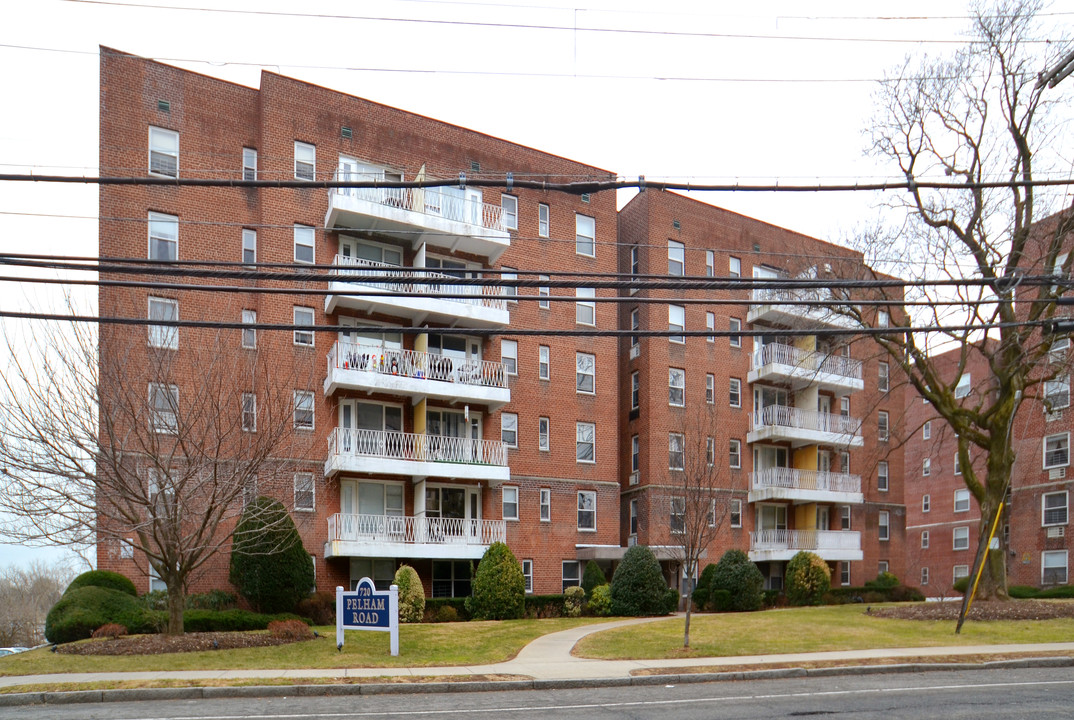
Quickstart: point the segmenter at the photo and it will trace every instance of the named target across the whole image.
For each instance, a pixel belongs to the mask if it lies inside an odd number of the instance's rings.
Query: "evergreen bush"
[[[964,576],[953,583],[953,589],[957,592],[961,594],[965,594],[969,586],[970,580],[969,576]]]
[[[91,570],[78,575],[67,587],[65,594],[79,588],[88,586],[101,587],[119,591],[129,595],[137,597],[137,591],[132,581],[120,573],[104,570]]]
[[[1029,586],[1013,585],[1008,587],[1008,594],[1011,598],[1022,599],[1029,599],[1037,597],[1040,591],[1037,587]]]
[[[593,589],[608,582],[604,572],[594,560],[590,560],[587,564],[583,574],[581,587],[584,589],[586,599],[591,598]]]
[[[581,614],[586,594],[584,589],[579,586],[570,586],[564,590],[563,599],[563,612],[565,617],[579,617]]]
[[[629,548],[614,573],[610,589],[611,601],[611,611],[613,615],[633,617],[667,614],[666,592],[668,588],[661,571],[659,563],[648,547],[637,545]]]
[[[1036,597],[1042,599],[1065,599],[1074,598],[1074,586],[1070,585],[1065,585],[1061,586],[1056,586],[1041,590],[1037,593]]]
[[[831,576],[827,563],[821,558],[815,554],[807,551],[800,551],[789,561],[786,570],[786,596],[792,605],[815,605],[819,604],[824,594],[830,590]]]
[[[714,608],[720,611],[743,612],[760,610],[763,605],[764,576],[743,550],[733,549],[725,552],[714,568],[710,582],[711,590],[725,590],[729,596],[726,601],[721,599],[724,608]]]
[[[137,598],[123,591],[92,585],[86,585],[69,590],[50,610],[46,617],[45,634],[47,641],[54,643],[64,643],[89,638],[95,630],[108,624],[122,625],[132,634],[155,633],[160,629],[161,614],[146,610]]]
[[[472,587],[473,596],[466,600],[466,606],[472,618],[476,620],[492,620],[515,619],[523,617],[525,606],[525,581],[520,564],[506,544],[502,542],[495,542],[486,550],[475,572]]]
[[[865,587],[874,590],[892,588],[899,585],[899,580],[895,575],[889,572],[883,572],[878,574],[876,579],[865,582]]]
[[[261,497],[247,506],[235,531],[231,557],[229,580],[254,609],[264,613],[276,613],[293,611],[300,600],[307,596],[315,580],[312,560],[304,547],[293,521],[282,503],[267,497]]]
[[[692,599],[697,609],[702,611],[707,610],[712,608],[711,601],[712,581],[712,577],[715,571],[715,564],[709,563],[705,567],[700,575],[696,586],[692,595]]]
[[[607,616],[611,614],[611,586],[606,583],[594,588],[588,604],[588,609],[589,613],[595,616]]]
[[[400,566],[396,572],[394,582],[398,587],[399,621],[404,623],[421,622],[424,616],[425,604],[425,596],[424,589],[417,571],[413,567],[404,564]]]

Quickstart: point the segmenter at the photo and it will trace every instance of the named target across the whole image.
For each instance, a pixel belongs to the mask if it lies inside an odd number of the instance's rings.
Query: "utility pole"
[[[1052,68],[1049,70],[1040,74],[1036,86],[1038,89],[1046,85],[1050,88],[1054,88],[1057,84],[1074,72],[1074,51],[1071,51]]]

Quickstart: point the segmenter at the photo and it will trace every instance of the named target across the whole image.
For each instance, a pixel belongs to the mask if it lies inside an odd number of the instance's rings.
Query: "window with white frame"
[[[839,454],[839,472],[849,474],[850,472],[850,453],[847,451],[841,451]]]
[[[889,511],[879,511],[878,516],[878,541],[888,541],[890,538],[890,524]]]
[[[1065,585],[1068,581],[1068,550],[1061,550],[1059,551],[1048,551],[1042,552],[1041,558],[1042,572],[1042,585]]]
[[[926,477],[931,474],[931,458],[924,458],[922,462],[922,476]]]
[[[684,467],[684,436],[680,433],[669,433],[669,469],[676,470],[682,470]]]
[[[712,312],[706,312],[706,329],[710,331],[714,332],[715,328],[715,314]],[[711,343],[715,343],[715,335],[707,335],[707,341]]]
[[[924,494],[922,497],[922,512],[926,513],[930,512],[931,507],[931,503],[930,494]]]
[[[741,468],[741,460],[742,456],[741,451],[741,440],[737,439],[729,439],[729,467],[733,469],[737,469]]]
[[[730,526],[733,528],[738,528],[742,527],[742,501],[739,499],[731,499],[729,513]]]
[[[1049,411],[1053,411],[1066,408],[1070,405],[1070,380],[1069,375],[1064,375],[1045,382],[1045,399],[1046,407]]]
[[[518,418],[517,414],[516,413],[501,413],[501,441],[510,448],[517,448],[517,439]]]
[[[840,582],[842,586],[849,586],[851,583],[851,563],[848,561],[842,561],[840,564]]]
[[[539,430],[538,434],[539,450],[546,452],[550,450],[550,419],[547,417],[539,417]]]
[[[630,398],[631,404],[630,406],[632,410],[636,410],[639,408],[640,394],[640,375],[638,371],[631,372],[631,394]]]
[[[178,217],[154,212],[149,212],[148,217],[148,259],[156,261],[177,261],[178,229]]]
[[[685,264],[685,247],[683,243],[671,240],[668,240],[668,274],[672,276],[683,276]]]
[[[177,178],[179,174],[179,133],[171,130],[149,126],[149,174]]]
[[[519,520],[519,488],[512,486],[502,486],[502,520]]]
[[[549,205],[542,203],[538,203],[538,235],[542,238],[548,238],[550,235],[550,209]]]
[[[676,305],[668,305],[669,319],[669,330],[673,332],[682,332],[685,328],[685,307]],[[671,335],[669,338],[670,342],[682,344],[686,342],[683,335]]]
[[[629,253],[630,261],[630,273],[632,277],[637,277],[640,273],[640,249],[635,245],[630,247]]]
[[[731,256],[729,259],[729,277],[741,277],[741,261],[739,258]]]
[[[1042,495],[1042,526],[1051,526],[1066,525],[1068,522],[1068,494],[1065,490],[1061,492],[1055,492]]]
[[[504,228],[511,230],[517,230],[518,226],[518,198],[514,196],[506,194],[501,194],[502,222]]]
[[[851,507],[848,505],[843,505],[839,507],[840,519],[840,530],[846,531],[851,529]]]
[[[635,542],[638,531],[639,524],[638,507],[638,503],[637,499],[631,499],[629,505],[629,524],[628,526],[629,534]]]
[[[741,408],[741,380],[737,378],[729,378],[729,403],[732,408]]]
[[[640,312],[638,308],[633,308],[630,312],[630,328],[632,332],[637,332],[640,328]],[[630,337],[630,346],[633,348],[638,346],[639,342],[639,336],[633,333]]]
[[[952,573],[953,583],[957,583],[961,579],[969,575],[969,565],[955,565],[952,569]]]
[[[878,561],[878,575],[880,575],[888,572],[889,569],[889,565],[888,561]]]
[[[562,561],[562,587],[564,591],[569,587],[577,586],[581,586],[581,563],[577,561]]]
[[[294,325],[299,326],[308,326],[312,327],[314,324],[314,310],[310,308],[295,306],[293,309],[293,317]],[[301,330],[297,329],[293,331],[293,344],[301,346],[314,346],[315,333],[311,330]]]
[[[971,373],[964,373],[959,379],[954,390],[954,398],[963,398],[969,395],[971,388]]]
[[[313,511],[315,508],[315,494],[314,475],[311,473],[296,473],[294,476],[294,510],[299,511]]]
[[[257,235],[256,230],[245,228],[242,231],[242,244],[241,257],[243,264],[251,265],[257,263]]]
[[[954,512],[968,512],[970,509],[970,491],[967,489],[954,490]]]
[[[1048,469],[1060,467],[1064,467],[1069,465],[1069,433],[1063,433],[1048,436],[1043,439],[1043,468]]]
[[[887,411],[878,411],[878,441],[885,442],[889,441],[889,416]]]
[[[501,362],[507,375],[517,376],[518,368],[518,350],[517,341],[511,340],[501,339]]]
[[[241,329],[241,347],[248,349],[255,349],[257,346],[257,333],[256,328],[251,327]],[[257,320],[256,310],[242,310],[241,315],[241,321],[243,325],[255,325]]]
[[[669,405],[679,407],[684,406],[685,396],[685,370],[678,368],[669,368]]]
[[[706,437],[706,465],[709,467],[713,467],[715,463],[715,439],[712,437]]]
[[[313,264],[315,261],[314,245],[315,241],[315,232],[313,227],[298,224],[294,224],[294,262],[305,264]]]
[[[576,254],[592,257],[595,256],[595,219],[587,216],[576,213]]]
[[[740,332],[742,328],[741,319],[733,317],[729,319],[729,330],[732,332]],[[739,335],[731,335],[729,338],[729,345],[733,348],[742,348],[742,337]]]
[[[587,353],[576,352],[576,389],[577,393],[590,394],[595,394],[595,356]]]
[[[888,311],[882,310],[877,311],[877,327],[886,327],[890,325],[890,317]]]
[[[631,438],[631,472],[638,472],[640,468],[640,439],[638,435],[633,435]]]
[[[926,421],[922,427],[922,436],[924,440],[929,440],[931,437],[931,421]]]
[[[595,325],[595,291],[593,288],[576,288],[576,323],[591,326]]]
[[[671,534],[683,534],[685,531],[685,521],[686,501],[684,497],[678,496],[670,497],[670,505],[669,528]]]
[[[539,348],[539,370],[538,377],[542,380],[550,380],[550,347],[542,345]]]
[[[922,567],[920,577],[921,577],[920,584],[923,585],[928,585],[929,577],[929,567]]]
[[[956,451],[954,455],[954,475],[958,476],[962,474],[959,453]]]
[[[550,522],[551,518],[551,488],[539,488],[539,516],[541,522]]]
[[[595,423],[579,422],[576,425],[576,461],[582,463],[595,463]]]
[[[577,526],[579,530],[596,530],[596,491],[579,491],[577,494]]]
[[[840,402],[840,416],[845,417],[850,417],[850,396],[842,396],[839,398]]]
[[[524,580],[525,591],[528,595],[533,593],[533,561],[530,559],[524,559],[522,562],[522,569]]]
[[[293,396],[293,424],[294,428],[312,430],[314,427],[314,393],[310,391],[303,391],[295,390]]]
[[[250,148],[243,148],[242,153],[242,180],[257,180],[257,150]]]
[[[969,526],[962,526],[953,528],[953,549],[957,551],[967,550],[969,547]]]
[[[503,291],[506,301],[512,303],[517,303],[518,292],[518,288],[515,283],[518,278],[518,274],[515,268],[503,266],[500,273],[500,279],[503,284]]]
[[[930,538],[928,530],[922,530],[921,535],[920,544],[922,549],[927,549],[929,546],[929,542]]]
[[[710,373],[711,374],[706,374],[705,397],[706,403],[710,404],[714,404],[715,392],[714,388],[715,382],[715,375]]]
[[[173,299],[150,297],[148,299],[148,317],[151,322],[178,322],[178,301]],[[167,325],[148,325],[148,343],[150,347],[172,349],[178,349],[178,327]]]
[[[312,181],[315,180],[316,154],[316,149],[314,145],[298,141],[294,141],[294,175],[295,179]]]
[[[538,305],[539,309],[550,309],[550,286],[538,286]],[[539,280],[544,281],[549,281],[549,275],[539,275]]]
[[[162,434],[176,434],[178,427],[178,415],[179,393],[178,386],[172,384],[150,383],[148,387],[148,395],[150,410],[150,420],[153,431]]]
[[[242,413],[241,417],[242,429],[245,432],[256,432],[257,426],[257,403],[256,394],[252,393],[242,393]]]
[[[878,491],[887,492],[889,488],[889,467],[887,461],[879,461],[877,464],[877,485]]]
[[[705,275],[709,277],[714,277],[714,250],[705,250],[705,256],[706,263],[705,268]]]
[[[890,383],[890,368],[888,363],[881,361],[878,365],[878,390],[885,393],[889,391]]]

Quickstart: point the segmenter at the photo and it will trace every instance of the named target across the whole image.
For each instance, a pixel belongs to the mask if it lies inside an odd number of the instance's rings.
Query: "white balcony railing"
[[[855,380],[862,380],[862,361],[838,355],[832,355],[815,351],[806,351],[792,346],[776,343],[769,343],[751,356],[752,368],[756,369],[772,364],[786,365],[813,374],[828,374]]]
[[[771,405],[751,414],[752,428],[758,430],[767,427],[781,427],[811,431],[860,436],[860,422],[858,418],[780,405]]]
[[[751,532],[751,550],[784,550],[854,551],[862,549],[860,533],[856,531],[794,530],[765,530]]]
[[[503,224],[503,211],[501,206],[470,199],[451,191],[438,188],[384,188],[363,187],[359,188],[329,188],[329,201],[334,196],[345,196],[393,208],[397,208],[499,231],[505,231]],[[347,176],[336,171],[333,180],[347,180]],[[355,181],[368,179],[363,177],[353,177]]]
[[[335,275],[338,281],[366,286],[384,293],[397,293],[411,295],[426,295],[451,294],[468,296],[456,298],[440,298],[447,302],[461,303],[503,311],[507,309],[506,287],[443,284],[437,279],[453,277],[433,270],[404,267],[336,254],[334,259]],[[368,279],[374,277],[391,277],[388,281]]]
[[[849,474],[781,467],[775,467],[750,473],[752,490],[759,491],[776,488],[780,489],[843,493],[861,493],[861,476]]]
[[[835,299],[828,288],[754,288],[751,292],[751,302],[763,304],[807,303],[813,302],[822,303],[830,303]],[[826,305],[816,308],[826,311],[839,308],[838,306]],[[803,309],[809,307],[808,305],[800,305]]]
[[[351,370],[461,384],[472,386],[508,389],[507,374],[502,363],[478,360],[458,360],[431,353],[400,349],[386,349],[381,347],[341,341],[334,344],[327,357],[328,370]]]
[[[483,465],[507,466],[507,448],[503,442],[498,441],[376,430],[335,428],[328,438],[330,456],[359,456],[422,462],[438,462]]]
[[[406,544],[469,545],[487,546],[495,542],[506,542],[505,522],[501,520],[480,520],[449,518],[350,514],[338,513],[329,517],[329,542],[341,541],[368,544],[400,543]]]

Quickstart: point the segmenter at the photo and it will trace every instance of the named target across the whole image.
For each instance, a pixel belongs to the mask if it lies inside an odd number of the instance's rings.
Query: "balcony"
[[[838,312],[831,306],[814,306],[798,303],[821,302],[829,302],[833,299],[828,288],[756,288],[751,291],[751,305],[747,313],[747,322],[752,323],[760,322],[791,327],[806,327],[825,326],[839,328],[854,328],[861,326],[851,318]]]
[[[427,242],[439,247],[489,258],[494,263],[510,245],[510,233],[502,224],[502,208],[465,195],[456,188],[330,188],[325,227],[331,229],[349,229],[377,233],[402,239],[415,248]],[[334,179],[340,179],[338,172]]]
[[[851,358],[814,351],[806,351],[789,345],[770,343],[751,356],[751,369],[748,375],[749,383],[763,381],[787,383],[796,389],[811,385],[817,385],[822,389],[843,395],[863,389],[862,362]]]
[[[337,514],[328,517],[328,539],[325,545],[325,558],[344,557],[396,557],[442,559],[480,559],[491,543],[506,541],[506,526],[503,520],[482,520],[401,516]]]
[[[498,441],[376,430],[335,428],[328,437],[328,458],[325,464],[324,476],[329,477],[341,472],[418,477],[439,477],[491,481],[505,481],[509,479],[506,444]]]
[[[751,561],[757,562],[790,560],[797,552],[804,550],[812,552],[827,561],[859,561],[863,559],[860,533],[856,531],[796,530],[762,530],[750,533],[750,550],[748,554]]]
[[[850,504],[859,504],[863,502],[861,476],[841,473],[780,467],[774,467],[750,473],[751,485],[748,501],[753,502],[772,500],[790,500],[796,503],[807,502]]]
[[[418,401],[423,398],[481,404],[493,411],[511,401],[506,371],[502,363],[477,360],[456,360],[436,354],[401,349],[397,350],[348,342],[336,342],[327,356],[327,373],[324,384],[324,391],[327,397],[342,389],[384,393],[406,396]]]
[[[325,312],[332,313],[341,307],[366,312],[376,312],[409,318],[417,324],[427,321],[441,322],[464,327],[499,327],[509,323],[505,288],[442,284],[437,279],[451,277],[431,270],[401,267],[337,254],[333,264],[338,267],[329,283],[329,291],[325,301]],[[434,296],[445,293],[467,296],[459,298],[442,298]]]
[[[849,447],[862,447],[863,441],[860,431],[860,419],[851,417],[779,405],[771,405],[751,414],[751,430],[747,436],[747,442],[776,441],[790,442],[793,447],[815,444]]]

